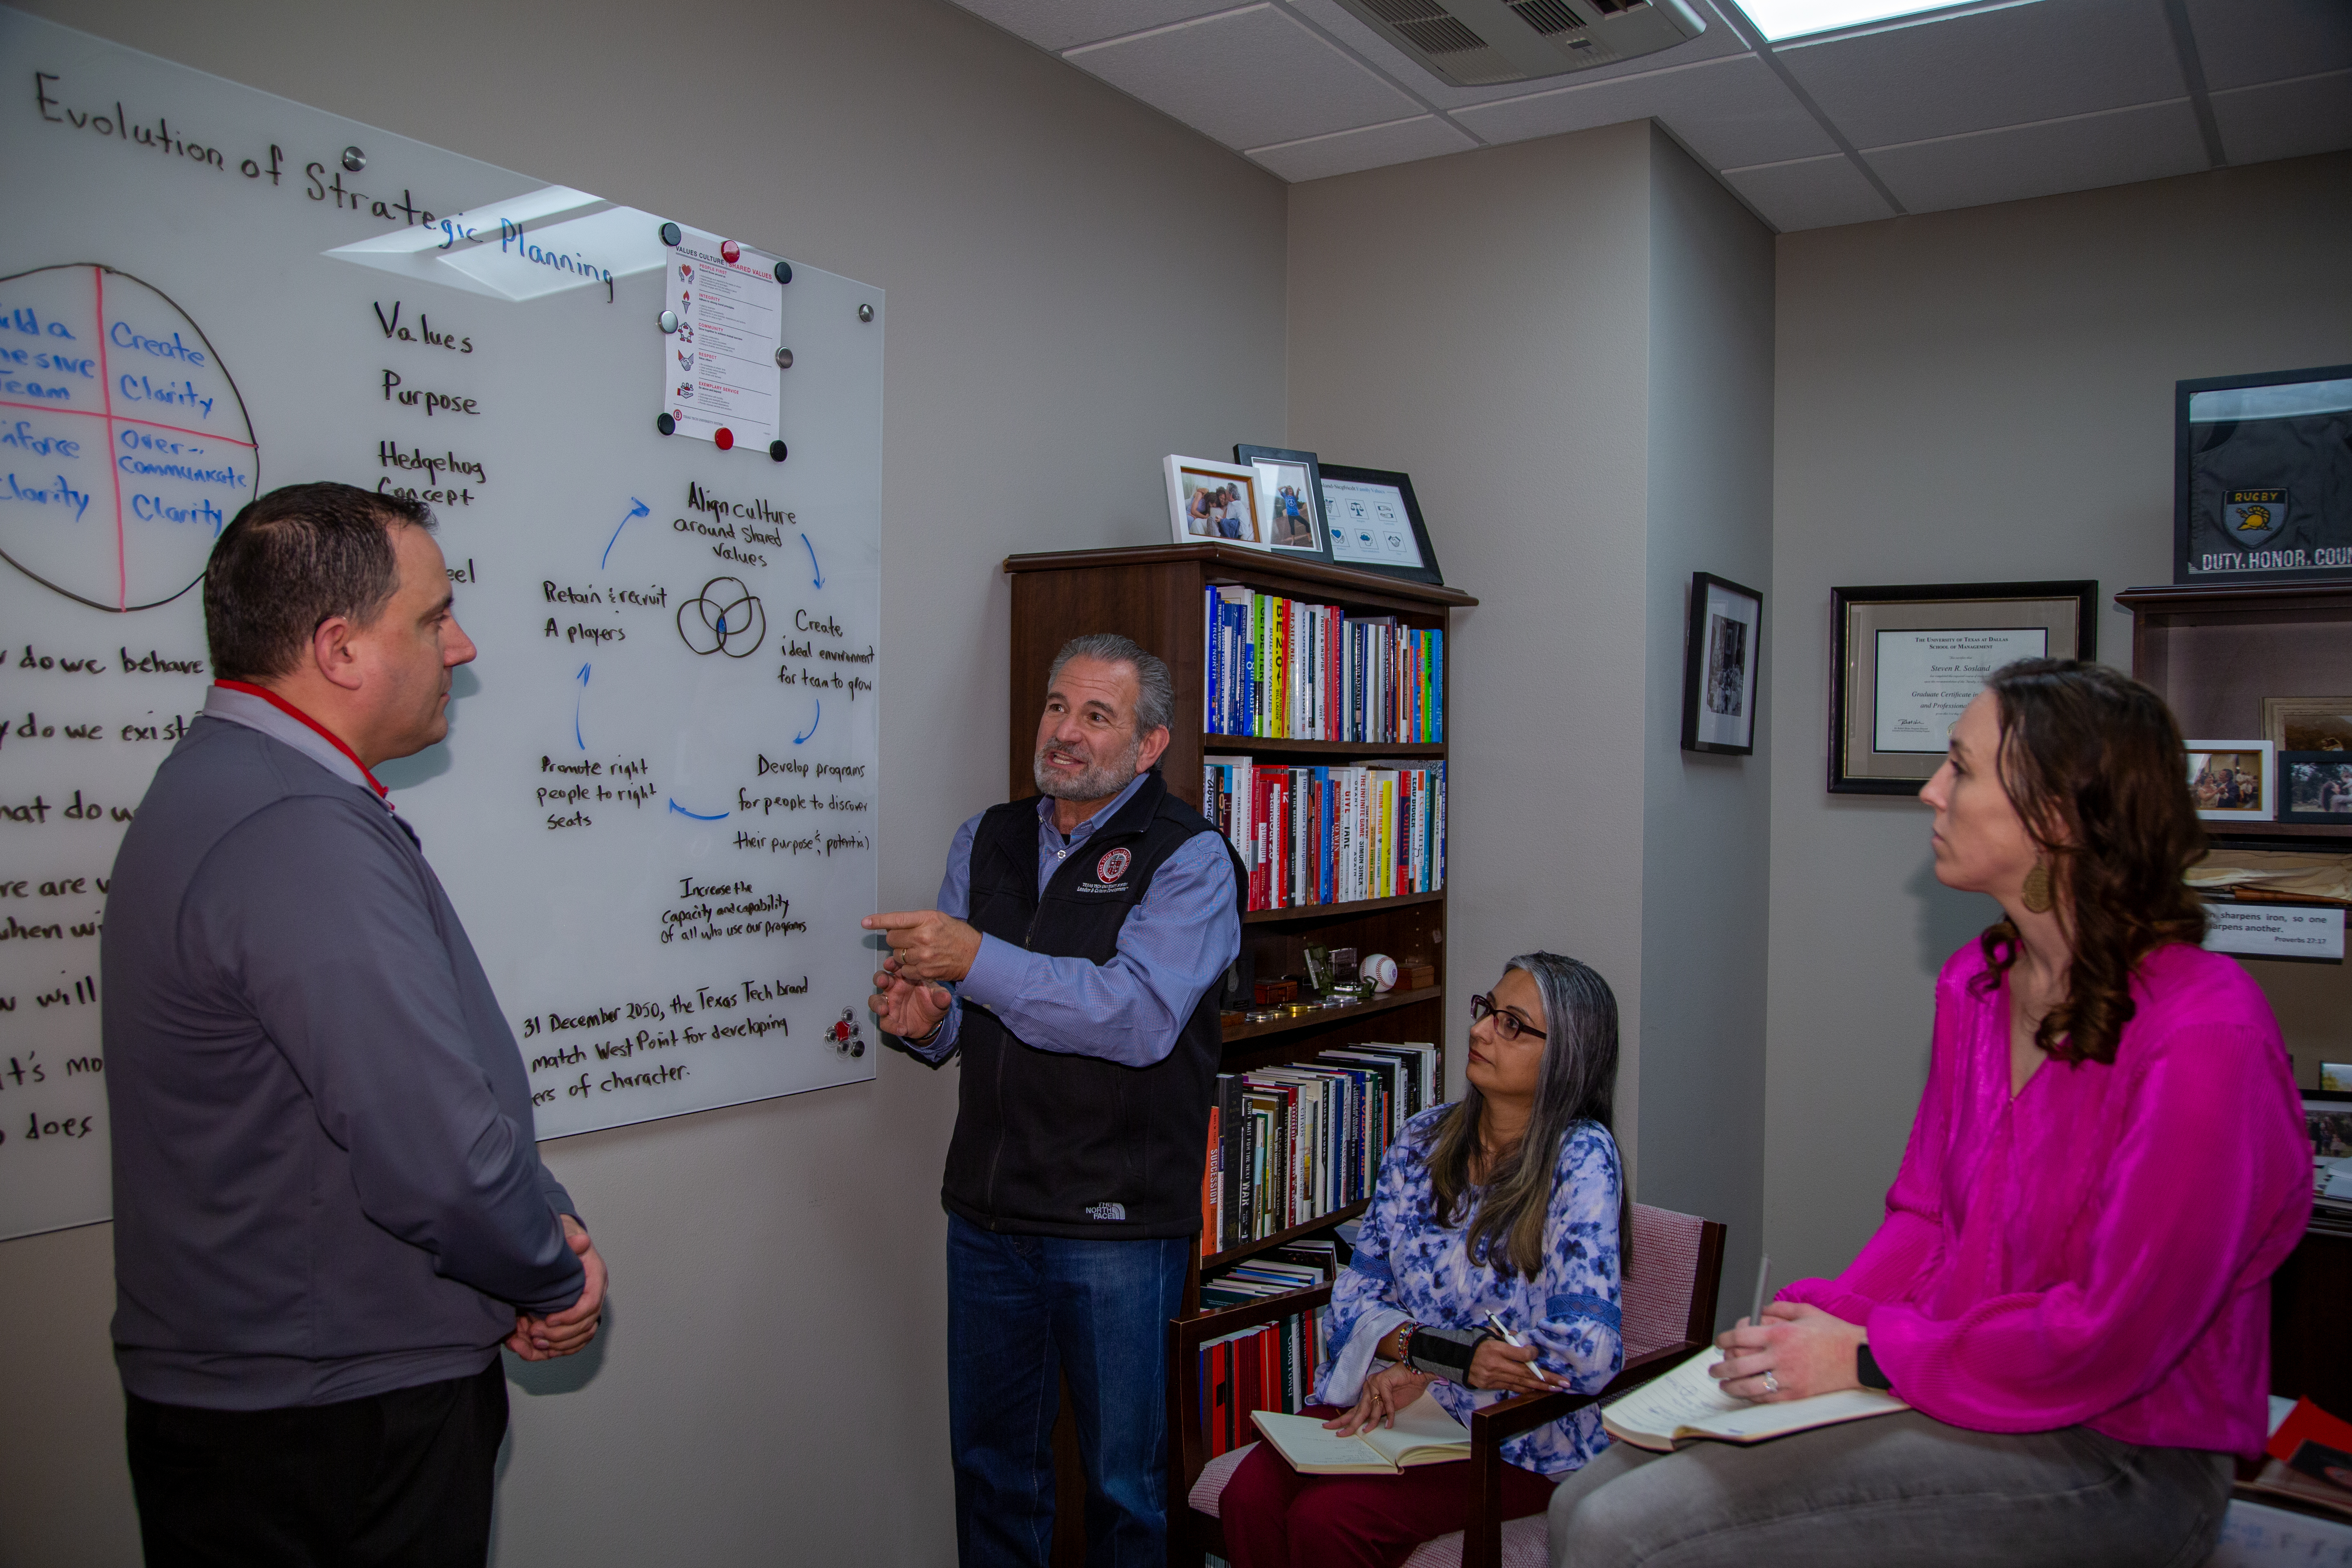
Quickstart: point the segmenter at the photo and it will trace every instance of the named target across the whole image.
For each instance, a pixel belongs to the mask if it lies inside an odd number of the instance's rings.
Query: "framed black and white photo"
[[[1330,560],[1316,453],[1238,444],[1234,448],[1235,464],[1251,466],[1255,476],[1261,535],[1272,552],[1296,559]]]
[[[1692,752],[1746,755],[1753,752],[1757,700],[1756,676],[1760,648],[1761,594],[1703,571],[1694,574],[1690,591],[1683,702],[1682,749]]]
[[[2020,658],[2094,659],[2096,656],[2095,581],[2066,581],[1833,588],[1832,684],[1827,787],[1832,793],[1915,795],[1944,761],[1951,727],[1993,671]]]
[[[1318,469],[1329,538],[1330,560],[1335,563],[1437,585],[1444,582],[1410,478],[1401,472],[1321,464]]]

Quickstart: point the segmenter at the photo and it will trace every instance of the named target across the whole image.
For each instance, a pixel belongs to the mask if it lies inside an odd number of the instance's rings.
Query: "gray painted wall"
[[[1718,1318],[1725,1327],[1748,1311],[1762,1239],[1768,903],[1774,716],[1760,701],[1752,757],[1683,752],[1680,743],[1689,582],[1703,570],[1767,594],[1763,636],[1769,638],[1779,607],[1770,601],[1774,237],[1664,134],[1653,130],[1651,153],[1645,735],[1643,775],[1641,1198],[1728,1226]],[[1766,693],[1771,668],[1764,659],[1753,692]]]
[[[996,563],[1008,552],[1166,540],[1158,458],[1282,437],[1285,191],[1272,177],[1108,88],[938,0],[698,0],[662,6],[589,0],[555,7],[415,0],[396,6],[268,0],[37,0],[29,8],[131,45],[457,151],[751,239],[890,290],[884,542],[882,897],[894,907],[929,904],[953,826],[1003,789],[1008,595]],[[943,1225],[935,1186],[954,1107],[955,1077],[885,1055],[876,1082],[549,1144],[614,1271],[608,1332],[581,1361],[518,1376],[499,1524],[499,1563],[949,1563],[953,1552],[943,1386]],[[0,1563],[44,1568],[138,1561],[106,1330],[111,1301],[109,1226],[0,1245]],[[716,151],[681,155],[677,104],[712,116]],[[1203,214],[1217,217],[1215,243],[1189,241]]]
[[[1635,124],[1303,184],[1290,197],[1290,425],[1293,442],[1326,458],[1412,472],[1448,578],[1483,601],[1456,618],[1452,841],[1454,984],[1483,987],[1511,953],[1542,946],[1584,957],[1609,979],[1622,1005],[1619,1131],[1643,1200],[1721,1218],[1732,1226],[1731,1278],[1752,1273],[1760,1235],[1769,735],[1754,759],[1688,758],[1679,749],[1685,609],[1690,573],[1702,568],[1763,588],[1771,575],[1772,237],[1664,136]],[[1457,1089],[1466,1014],[1451,1020]]]
[[[1410,472],[1448,583],[1480,596],[1481,605],[1454,615],[1449,792],[1450,984],[1459,996],[1486,988],[1512,954],[1541,947],[1585,958],[1607,978],[1620,999],[1624,1045],[1618,1116],[1629,1163],[1637,1158],[1642,1020],[1641,941],[1644,623],[1650,132],[1633,124],[1299,184],[1290,192],[1288,336],[1291,442],[1330,460]],[[1459,1005],[1449,1022],[1449,1070],[1456,1094],[1468,1013]]]
[[[2169,582],[2173,383],[2187,378],[2352,361],[2352,156],[2335,154],[2111,189],[1784,237],[1779,242],[1771,709],[1774,719],[1766,1223],[1777,1280],[1840,1269],[1876,1225],[1926,1074],[1934,975],[1946,957],[1994,917],[1990,900],[1948,892],[1932,879],[1926,810],[1912,800],[1829,795],[1824,788],[1830,588],[1848,584],[2095,577],[2101,583],[2100,657],[2127,668],[2131,619],[2110,603],[2120,587]],[[2278,1009],[2307,1085],[2323,1049],[2340,1060],[2352,1039],[2351,981],[2342,970],[2250,963]]]

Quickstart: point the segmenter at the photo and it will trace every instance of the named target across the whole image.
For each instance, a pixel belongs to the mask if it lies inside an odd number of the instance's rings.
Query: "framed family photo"
[[[2275,815],[2276,749],[2266,740],[2191,740],[2187,741],[2189,785],[2200,820],[2270,822]]]
[[[1328,561],[1330,557],[1317,454],[1309,452],[1237,444],[1234,449],[1236,463],[1252,468],[1256,483],[1261,533],[1272,552],[1295,558]]]
[[[1832,793],[1914,795],[1943,763],[1952,725],[1995,669],[2023,658],[2091,659],[2096,657],[2095,580],[1834,588],[1828,788]]]
[[[1170,455],[1162,459],[1174,542],[1182,543],[1218,540],[1260,550],[1269,549],[1263,525],[1255,468],[1249,466]]]
[[[2331,826],[2352,830],[2352,752],[2340,750],[2278,751],[2275,760],[2280,782],[2276,821]]]
[[[1703,571],[1694,574],[1690,591],[1683,702],[1682,749],[1696,752],[1747,755],[1753,752],[1757,695],[1756,675],[1760,647],[1761,594]]]

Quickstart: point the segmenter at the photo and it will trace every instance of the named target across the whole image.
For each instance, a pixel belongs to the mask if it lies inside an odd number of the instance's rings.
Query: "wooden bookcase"
[[[1307,766],[1365,759],[1447,758],[1448,745],[1343,742],[1206,734],[1204,595],[1211,584],[1233,584],[1294,599],[1338,605],[1349,616],[1393,615],[1405,626],[1448,629],[1450,611],[1478,603],[1465,593],[1321,563],[1293,562],[1229,543],[1204,542],[1008,556],[1003,563],[1013,592],[1008,729],[1012,798],[1034,795],[1032,764],[1041,702],[1053,657],[1071,637],[1102,630],[1123,634],[1168,661],[1177,688],[1171,741],[1160,765],[1171,794],[1200,806],[1203,754],[1245,754],[1270,765]],[[1447,889],[1395,898],[1249,912],[1243,916],[1243,941],[1261,978],[1302,973],[1307,945],[1343,946],[1420,960],[1435,967],[1437,984],[1297,1018],[1226,1026],[1222,1070],[1241,1071],[1308,1058],[1326,1049],[1370,1041],[1419,1041],[1438,1045],[1441,1096],[1444,1068]],[[1060,1454],[1055,1563],[1083,1558],[1083,1491],[1066,1413],[1056,1437]],[[1196,1313],[1201,1275],[1354,1218],[1365,1206],[1360,1201],[1295,1227],[1192,1262],[1185,1291],[1184,1315]],[[1454,661],[1449,636],[1444,679],[1450,689]],[[1448,701],[1445,734],[1455,732]]]

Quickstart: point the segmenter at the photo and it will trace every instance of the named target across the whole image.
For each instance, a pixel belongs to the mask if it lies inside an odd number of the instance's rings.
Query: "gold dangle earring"
[[[2021,900],[2027,910],[2038,914],[2048,913],[2054,905],[2054,890],[2052,874],[2048,863],[2038,858],[2036,865],[2026,874],[2021,889]]]

